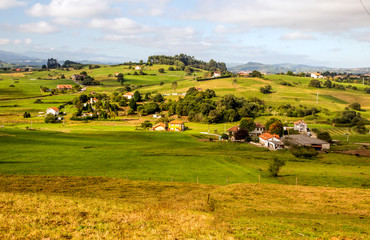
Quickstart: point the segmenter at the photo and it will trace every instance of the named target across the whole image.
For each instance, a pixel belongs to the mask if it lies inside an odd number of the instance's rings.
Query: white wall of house
[[[48,110],[47,108],[46,114],[58,115],[59,113],[59,111],[55,111],[54,109],[49,108]]]

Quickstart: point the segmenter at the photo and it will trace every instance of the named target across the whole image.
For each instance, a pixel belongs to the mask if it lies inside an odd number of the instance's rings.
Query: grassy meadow
[[[103,84],[96,86],[87,86],[86,93],[94,92],[110,94],[122,87],[110,74],[125,73],[125,84],[136,85],[141,93],[184,93],[191,87],[215,90],[218,97],[229,94],[247,98],[258,97],[269,106],[277,107],[283,104],[299,105],[328,109],[332,114],[343,110],[352,102],[359,102],[362,108],[361,115],[370,120],[370,98],[364,91],[309,88],[308,83],[312,79],[282,75],[269,75],[264,78],[228,78],[199,81],[181,71],[167,71],[169,66],[161,65],[147,66],[142,70],[148,75],[133,75],[135,71],[123,65],[117,66],[103,66],[94,69],[37,71],[24,73],[0,74],[0,239],[229,239],[369,239],[370,173],[370,158],[344,154],[336,151],[356,150],[370,142],[370,134],[359,135],[353,128],[341,128],[319,123],[331,116],[323,112],[318,114],[318,122],[310,116],[304,117],[310,128],[328,131],[333,139],[340,140],[342,145],[334,146],[328,154],[322,153],[315,159],[302,159],[294,157],[288,150],[273,151],[251,144],[211,141],[212,136],[200,133],[220,134],[237,123],[208,124],[186,122],[188,130],[182,133],[144,131],[137,128],[145,120],[156,122],[152,116],[126,116],[123,110],[114,119],[90,121],[73,121],[69,119],[76,110],[71,104],[62,110],[67,113],[64,123],[45,124],[43,115],[48,107],[57,107],[76,97],[80,93],[51,95],[40,92],[40,85],[55,89],[57,84],[73,84],[69,77],[84,71]],[[286,160],[286,164],[281,170],[278,177],[271,177],[267,170],[274,157]],[[294,121],[302,119],[274,115],[290,126]],[[261,94],[259,88],[271,84],[273,93]],[[261,116],[254,121],[264,123],[273,116]],[[31,118],[23,118],[24,112],[31,112]],[[178,83],[177,89],[171,89],[174,80]],[[281,81],[290,82],[292,86],[281,85]],[[350,84],[361,90],[363,84]],[[180,97],[172,95],[165,98],[175,100]],[[166,73],[158,73],[158,68],[164,68]],[[203,71],[196,71],[195,75],[202,76]],[[319,101],[315,102],[319,91]],[[42,103],[34,103],[39,98]],[[67,79],[60,78],[63,73]]]

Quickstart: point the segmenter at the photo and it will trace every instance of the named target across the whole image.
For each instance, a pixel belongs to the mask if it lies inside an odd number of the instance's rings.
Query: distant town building
[[[123,96],[128,99],[129,99],[133,98],[134,94],[135,93],[129,92],[128,92],[123,95]]]
[[[213,77],[221,77],[221,71],[215,71],[213,75]]]
[[[152,129],[152,130],[157,131],[166,131],[166,124],[164,123],[159,123],[155,125],[154,125]]]
[[[183,131],[185,130],[185,126],[183,121],[179,120],[173,120],[175,121],[171,121],[169,124],[168,130],[171,131]]]
[[[55,115],[53,116],[59,115],[59,109],[55,107],[51,107],[47,109],[46,114],[50,114]]]
[[[323,79],[324,77],[319,73],[311,73],[311,78],[319,79]]]
[[[57,89],[60,90],[72,90],[72,85],[57,85]]]
[[[136,66],[135,65],[135,70],[141,70],[142,68],[142,66],[138,66],[140,65]]]
[[[303,121],[296,121],[298,122],[294,122],[294,130],[298,131],[299,132],[307,132],[307,124]]]

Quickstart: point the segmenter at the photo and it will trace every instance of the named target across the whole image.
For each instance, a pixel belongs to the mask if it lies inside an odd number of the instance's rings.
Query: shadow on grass
[[[0,165],[3,164],[24,164],[37,163],[35,162],[29,162],[15,161],[0,161]]]

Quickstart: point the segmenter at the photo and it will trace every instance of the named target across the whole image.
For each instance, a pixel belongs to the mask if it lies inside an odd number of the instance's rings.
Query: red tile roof
[[[228,129],[226,130],[229,132],[237,132],[239,130],[239,126],[234,126]]]
[[[304,123],[304,121],[300,121],[302,120],[295,122],[293,123],[296,124]]]
[[[171,124],[183,124],[183,121],[179,120],[174,120],[169,123]]]
[[[47,109],[51,109],[57,112],[58,110],[59,112],[59,109],[55,107],[51,107]]]
[[[161,127],[166,128],[166,125],[165,124],[161,122],[162,123],[159,123],[153,126],[153,129],[158,128],[156,127]]]
[[[267,140],[274,137],[278,139],[280,138],[279,135],[275,134],[264,133],[259,136],[259,137],[263,139],[263,140]]]
[[[67,88],[70,89],[68,88],[72,89],[72,86],[70,85],[57,85],[57,88]]]
[[[133,96],[135,94],[131,92],[128,92],[123,95],[125,96]]]

